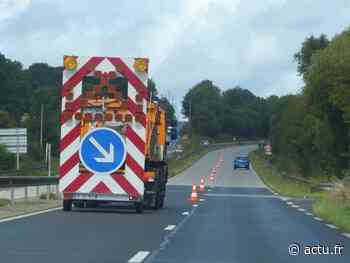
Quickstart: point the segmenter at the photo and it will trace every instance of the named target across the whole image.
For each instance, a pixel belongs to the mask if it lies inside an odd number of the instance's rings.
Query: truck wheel
[[[63,200],[63,211],[71,211],[72,209],[72,201],[70,200]]]
[[[163,208],[164,207],[164,203],[165,195],[162,195],[160,199],[160,201],[159,208]]]
[[[143,212],[143,202],[142,201],[140,202],[135,202],[135,207],[136,211],[138,214],[142,214]]]
[[[97,206],[97,202],[95,201],[86,201],[86,208],[96,208]]]
[[[74,207],[79,208],[84,208],[84,203],[80,201],[77,201],[73,203]]]
[[[159,193],[156,193],[154,197],[154,204],[153,208],[154,210],[158,210],[160,207],[160,201],[161,197]]]

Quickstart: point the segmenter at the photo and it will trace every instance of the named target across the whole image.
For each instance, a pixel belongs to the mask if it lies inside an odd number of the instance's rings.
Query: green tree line
[[[300,49],[294,56],[297,66],[297,70],[304,80],[305,85],[299,94],[283,96],[271,96],[267,98],[261,98],[256,96],[248,90],[237,87],[223,91],[209,80],[201,81],[189,90],[185,96],[182,105],[182,112],[189,120],[192,131],[200,135],[210,137],[227,136],[237,136],[247,138],[268,138],[273,148],[273,157],[282,169],[291,170],[299,175],[308,176],[328,175],[343,176],[349,168],[350,158],[350,30],[346,30],[330,40],[324,35],[317,37],[312,36],[305,39]]]

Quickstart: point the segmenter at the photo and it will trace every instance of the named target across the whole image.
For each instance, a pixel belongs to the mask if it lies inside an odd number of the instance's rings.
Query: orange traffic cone
[[[204,192],[205,190],[205,184],[203,176],[202,178],[201,176],[199,190],[200,192]]]
[[[210,182],[213,182],[214,180],[214,175],[212,173],[209,177]]]
[[[198,203],[199,200],[197,192],[196,185],[193,185],[192,188],[192,192],[190,197],[189,200],[192,204]]]

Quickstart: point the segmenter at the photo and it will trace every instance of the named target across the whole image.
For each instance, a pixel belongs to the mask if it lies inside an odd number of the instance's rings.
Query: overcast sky
[[[258,96],[279,95],[298,92],[303,83],[296,73],[296,65],[293,61],[293,55],[300,47],[302,41],[311,34],[317,35],[324,33],[331,37],[350,26],[350,0],[174,0],[170,1],[162,0],[123,0],[98,1],[70,0],[0,0],[0,52],[12,59],[20,60],[26,67],[34,62],[46,62],[53,66],[61,65],[63,54],[125,56],[137,57],[144,56],[151,58],[151,76],[156,82],[161,94],[169,96],[176,101],[178,113],[182,98],[188,89],[203,79],[210,79],[223,90],[239,85],[250,90]]]

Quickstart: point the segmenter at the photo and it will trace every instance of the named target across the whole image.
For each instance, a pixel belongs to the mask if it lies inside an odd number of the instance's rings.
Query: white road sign
[[[25,128],[15,128],[11,129],[0,129],[0,144],[5,145],[8,151],[12,153],[17,153],[17,151],[20,153],[27,153],[27,129]]]

